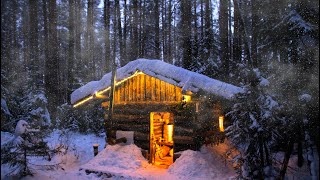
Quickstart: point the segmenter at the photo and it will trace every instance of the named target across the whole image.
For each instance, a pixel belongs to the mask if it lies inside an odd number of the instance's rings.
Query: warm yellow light
[[[184,102],[190,102],[191,100],[191,96],[189,95],[183,95],[182,100]]]
[[[167,139],[168,137],[167,142],[172,142],[173,140],[173,124],[168,124],[167,127],[167,132],[168,130],[167,135]]]
[[[72,106],[74,107],[74,108],[94,98],[92,97],[94,96],[90,96],[86,98],[79,102]]]
[[[94,96],[94,98],[102,99],[106,99],[109,97],[100,93],[98,95],[97,91]]]
[[[111,89],[111,86],[108,87],[102,90],[95,93],[95,94],[88,97],[82,100],[74,105],[73,106],[74,108],[82,104],[83,104],[88,101],[92,99],[93,99],[94,96],[99,97],[106,97],[102,94]],[[115,83],[115,86],[117,86],[126,81],[129,79],[130,79],[138,75],[143,74],[144,74],[144,73],[140,71],[136,71],[134,74],[127,78],[121,80]]]
[[[219,116],[219,128],[220,132],[224,132],[224,127],[223,123],[224,119],[224,116]]]

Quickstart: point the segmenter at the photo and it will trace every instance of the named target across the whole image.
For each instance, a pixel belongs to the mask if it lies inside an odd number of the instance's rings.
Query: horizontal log
[[[112,121],[115,122],[113,123],[121,126],[130,126],[132,125],[134,127],[136,125],[142,126],[149,127],[149,123],[147,123],[136,121],[130,121],[124,122],[126,121],[120,121],[120,122],[116,120]]]
[[[113,114],[113,118],[121,119],[125,120],[130,119],[144,119],[148,121],[148,123],[150,119],[149,115],[145,115],[139,114],[138,115],[132,114]]]
[[[138,115],[150,115],[150,112],[169,112],[179,103],[175,103],[170,102],[166,103],[146,103],[136,104],[138,103],[132,104],[123,104],[115,105],[114,108],[114,114],[119,114]]]
[[[194,144],[176,144],[174,147],[174,152],[184,151],[189,149],[193,150],[197,150],[196,149]]]
[[[174,136],[188,136],[192,137],[193,133],[193,129],[180,127],[175,127],[174,132]]]
[[[144,125],[133,125],[119,124],[115,124],[113,127],[118,130],[129,131],[136,131],[145,132],[149,132],[149,127]]]
[[[193,138],[189,136],[174,136],[173,139],[175,145],[178,144],[194,144]]]
[[[149,133],[144,133],[136,131],[134,133],[134,141],[137,141],[135,140],[140,141],[149,141]]]

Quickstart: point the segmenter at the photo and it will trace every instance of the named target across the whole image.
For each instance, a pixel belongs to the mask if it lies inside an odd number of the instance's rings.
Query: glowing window
[[[191,96],[189,95],[183,95],[182,97],[182,101],[185,102],[190,102],[191,100]]]
[[[223,124],[224,120],[224,116],[219,116],[219,128],[220,132],[224,132],[224,125]]]

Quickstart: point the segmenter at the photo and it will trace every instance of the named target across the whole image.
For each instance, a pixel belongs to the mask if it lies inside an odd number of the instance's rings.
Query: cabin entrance
[[[149,162],[159,167],[166,168],[167,168],[173,163],[174,147],[173,135],[174,133],[174,124],[173,113],[167,112],[151,112],[150,115],[150,149],[150,157]]]

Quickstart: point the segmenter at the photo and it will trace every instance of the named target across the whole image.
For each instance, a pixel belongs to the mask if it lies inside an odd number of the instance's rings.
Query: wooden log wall
[[[124,82],[116,87],[114,103],[117,104],[127,104],[140,102],[141,103],[167,102],[180,102],[182,98],[182,89],[179,87],[173,85],[161,80],[145,74],[140,74]]]
[[[135,131],[134,136],[135,144],[148,151],[149,147],[150,112],[172,112],[174,115],[174,138],[173,136],[175,152],[190,149],[196,149],[199,145],[195,143],[195,137],[202,131],[201,127],[206,126],[212,127],[215,121],[221,113],[221,108],[214,105],[217,102],[201,101],[206,103],[202,103],[198,106],[199,112],[195,113],[196,99],[193,100],[183,107],[181,112],[182,89],[181,88],[145,74],[141,74],[129,79],[116,87],[115,96],[115,103],[113,119],[116,130]]]
[[[134,131],[134,143],[143,149],[148,150],[149,148],[149,140],[150,112],[175,112],[173,111],[180,103],[164,104],[157,104],[147,104],[149,105],[141,104],[121,104],[115,105],[113,118],[114,124],[114,128],[118,130],[129,131]],[[187,116],[183,114],[174,114],[174,134],[173,141],[174,139],[175,152],[184,150],[189,149],[194,149],[193,135],[193,122],[194,116]]]

